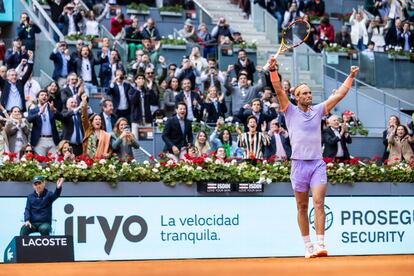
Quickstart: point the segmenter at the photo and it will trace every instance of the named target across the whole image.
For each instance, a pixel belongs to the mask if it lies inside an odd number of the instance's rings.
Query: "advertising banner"
[[[10,0],[0,0],[0,22],[13,22],[14,7],[13,4],[14,1]]]
[[[295,199],[291,197],[106,197],[85,197],[73,198],[61,197],[54,203],[52,227],[55,235],[73,236],[75,260],[123,260],[146,259],[211,258],[296,256],[304,256],[303,244],[296,220],[297,215]],[[328,197],[325,202],[326,220],[326,244],[330,255],[413,254],[414,250],[414,197]],[[0,252],[4,252],[11,239],[18,234],[23,221],[26,198],[0,198],[0,215],[2,219],[2,226],[0,230]],[[313,209],[310,203],[309,212],[312,237],[315,241]]]

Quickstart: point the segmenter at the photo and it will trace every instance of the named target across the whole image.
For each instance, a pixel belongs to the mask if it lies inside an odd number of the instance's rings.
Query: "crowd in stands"
[[[102,38],[102,45],[95,56],[90,46],[80,39],[76,44],[76,51],[70,51],[65,41],[58,42],[48,58],[54,63],[53,81],[43,88],[31,78],[34,62],[45,62],[45,57],[35,56],[35,34],[39,30],[28,18],[27,14],[23,13],[12,47],[5,51],[4,63],[0,68],[0,108],[3,114],[1,118],[0,152],[16,152],[19,158],[27,158],[28,153],[46,156],[52,154],[64,160],[73,160],[75,156],[82,155],[92,158],[108,157],[114,154],[120,158],[132,157],[133,149],[140,147],[137,139],[139,128],[165,124],[162,136],[165,146],[164,150],[175,160],[198,156],[212,152],[219,158],[234,158],[254,160],[273,157],[282,160],[289,160],[291,152],[289,137],[284,117],[266,72],[249,59],[245,50],[240,50],[234,63],[223,70],[219,69],[215,58],[210,55],[210,41],[218,41],[223,37],[235,41],[240,35],[227,24],[225,18],[220,18],[211,33],[207,32],[205,23],[196,28],[190,20],[186,20],[179,34],[194,46],[187,56],[183,57],[180,64],[169,63],[160,53],[160,35],[153,19],[149,17],[141,27],[136,17],[127,18],[120,12],[111,19],[111,33],[116,39]],[[52,18],[65,33],[77,32],[83,24],[85,33],[96,35],[100,20],[108,12],[109,6],[104,4],[98,18],[93,11],[80,11],[78,1],[63,0],[58,3],[50,0]],[[325,157],[347,160],[351,157],[346,145],[352,142],[348,129],[353,119],[345,113],[339,118],[334,115],[325,120],[322,134]],[[384,135],[384,143],[392,160],[414,161],[413,147],[413,121],[406,126],[398,124],[398,118],[394,117]],[[314,45],[321,45],[338,37],[358,47],[363,46],[368,42],[364,10],[360,9],[351,16],[354,24],[350,35],[345,31],[335,35],[326,17],[321,20],[321,25],[317,28]],[[315,0],[303,6],[301,1],[290,3],[289,13],[295,7],[297,15],[308,11],[320,15],[324,14],[323,0]],[[118,41],[124,39],[129,43],[129,64],[124,64],[115,46]],[[102,93],[101,110],[93,110],[88,101],[98,87]],[[192,122],[200,122],[211,127],[213,132],[201,131],[193,134]],[[283,88],[295,105],[294,89],[287,80],[283,80]],[[230,122],[237,127],[231,131],[228,126]],[[394,24],[401,22],[397,17]]]
[[[333,25],[329,21],[329,16],[325,10],[325,0],[278,0],[266,1],[258,0],[254,2],[265,8],[273,15],[277,18],[280,30],[284,29],[296,19],[305,16],[309,22],[319,21],[316,27],[312,25],[312,36],[307,43],[317,52],[322,51],[325,46],[335,44],[345,48],[355,49],[361,51],[367,50],[368,51],[383,52],[391,49],[395,49],[414,53],[414,2],[410,0],[368,0],[364,1],[365,5],[354,9],[348,18],[344,17],[344,24],[341,30],[334,30]]]

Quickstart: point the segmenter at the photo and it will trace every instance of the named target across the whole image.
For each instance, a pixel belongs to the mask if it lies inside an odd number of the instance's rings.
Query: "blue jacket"
[[[30,141],[31,145],[35,147],[38,143],[41,137],[42,121],[41,115],[38,114],[40,110],[38,106],[35,107],[29,110],[28,121],[33,124]],[[62,121],[63,118],[60,112],[53,113],[52,110],[51,112],[48,106],[46,112],[48,112],[50,122],[52,131],[53,140],[56,146],[60,141],[59,134],[56,125],[56,119]]]
[[[27,198],[27,201],[24,214],[24,220],[32,223],[43,222],[51,223],[52,219],[52,203],[61,195],[62,188],[56,189],[54,193],[51,192],[46,189],[39,195],[35,192],[31,193]]]
[[[66,78],[68,76],[62,76],[61,74],[64,63],[62,55],[59,51],[53,51],[50,55],[49,59],[53,61],[54,65],[54,68],[52,78],[56,81],[60,78],[58,77],[62,77]],[[66,64],[67,73],[69,74],[70,70],[70,64],[71,60],[68,60]]]

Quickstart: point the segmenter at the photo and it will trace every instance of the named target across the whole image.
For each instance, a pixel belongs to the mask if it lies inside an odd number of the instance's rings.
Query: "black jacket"
[[[99,61],[95,60],[93,56],[91,54],[91,57],[89,57],[89,63],[90,61],[92,79],[91,81],[93,85],[98,85],[97,77],[95,69],[95,65],[99,64]],[[82,78],[82,58],[80,57],[74,61],[75,69],[77,71],[75,71],[79,78]]]
[[[266,113],[260,112],[259,114],[259,118],[257,123],[258,129],[261,129],[261,125],[265,120],[267,124],[267,127],[269,127],[269,122],[274,119],[278,117],[278,115],[274,108],[270,108],[268,112]],[[252,110],[247,109],[247,110],[242,107],[236,115],[235,117],[240,121],[240,123],[244,124],[246,130],[247,128],[247,118],[253,114]]]
[[[227,108],[225,103],[224,100],[221,102],[217,101],[217,110],[214,103],[212,102],[205,102],[203,105],[204,112],[208,114],[207,115],[206,123],[211,124],[216,124],[216,123],[220,116],[221,117],[225,118],[225,113],[227,112]]]
[[[192,125],[190,120],[185,119],[185,130],[183,134],[181,128],[177,115],[176,115],[171,118],[167,120],[164,130],[162,134],[162,138],[165,144],[164,151],[172,153],[172,147],[175,146],[179,149],[183,147],[193,143]]]
[[[193,112],[194,118],[196,118],[199,122],[202,118],[202,111],[203,103],[201,98],[199,94],[193,91],[191,91],[191,96],[192,106],[191,106]],[[180,102],[186,102],[184,99],[185,95],[183,91],[181,91],[181,92],[177,94],[175,100],[176,104],[178,104]],[[200,106],[194,105],[192,104],[195,98]],[[186,107],[189,108],[191,108],[190,107]]]
[[[398,45],[399,40],[399,36],[397,33],[397,29],[395,26],[395,25],[390,28],[385,36],[385,39],[386,45],[391,45],[395,46]],[[399,29],[400,33],[399,31],[400,35],[402,33],[402,29]]]
[[[349,134],[346,138],[344,134],[343,136],[342,134],[341,138],[337,137],[331,127],[328,127],[322,131],[322,141],[324,145],[323,157],[335,158],[338,150],[338,144],[337,146],[338,141],[340,141],[344,154],[343,158],[348,159],[350,159],[350,155],[346,144],[350,144],[352,143],[352,139],[350,135]]]
[[[235,64],[234,65],[234,69],[237,77],[239,75],[240,71],[244,70],[247,71],[248,76],[248,80],[251,80],[253,83],[254,81],[254,74],[256,71],[255,64],[249,59],[248,58],[245,66],[244,66],[241,64],[239,58]]]
[[[265,157],[268,158],[275,155],[277,151],[276,140],[275,136],[273,134],[271,137],[270,144],[269,146],[265,148]],[[286,138],[282,135],[280,135],[281,141],[286,154],[287,158],[290,159],[292,152],[290,141],[289,137]]]
[[[152,123],[152,116],[150,106],[156,96],[152,90],[149,90],[144,87],[142,90],[138,90],[131,86],[128,91],[128,95],[130,103],[131,111],[131,115],[130,122],[143,122],[143,119],[145,119],[146,123]],[[142,109],[142,97],[144,100],[144,112],[145,118],[143,118]],[[143,98],[142,96],[143,93]]]
[[[19,92],[22,105],[22,111],[25,112],[26,110],[26,104],[24,92],[24,87],[26,83],[30,77],[31,74],[33,69],[33,63],[28,63],[28,69],[24,75],[23,76],[21,80],[18,79],[15,84],[18,91]],[[6,80],[4,80],[1,76],[0,79],[0,90],[2,91],[0,99],[1,105],[5,108],[6,108],[10,92],[11,86],[11,84]]]
[[[110,97],[111,96],[113,104],[113,109],[115,113],[118,109],[120,103],[121,95],[120,97],[120,92],[118,84],[114,83],[114,84],[111,83],[109,87],[109,89],[107,93]],[[128,92],[131,88],[131,85],[127,82],[123,82],[123,86],[126,98],[128,103],[129,109],[131,108],[131,102],[129,97],[128,96]]]

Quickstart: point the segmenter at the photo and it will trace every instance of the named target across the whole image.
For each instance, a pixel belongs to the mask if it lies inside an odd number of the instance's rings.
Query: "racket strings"
[[[288,26],[288,28],[284,31],[283,40],[284,38],[284,43],[288,48],[292,48],[297,46],[301,44],[304,40],[306,40],[309,33],[309,25],[306,23],[302,21],[298,21]]]

